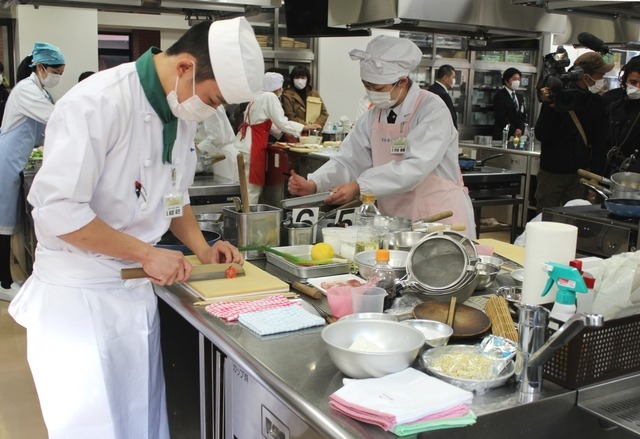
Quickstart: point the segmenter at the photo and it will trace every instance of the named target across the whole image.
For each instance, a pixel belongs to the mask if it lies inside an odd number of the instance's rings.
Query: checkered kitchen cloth
[[[288,306],[290,307],[279,308],[256,312],[246,313],[240,314],[238,319],[240,323],[259,335],[267,335],[293,331],[316,326],[320,326],[325,323],[324,319],[305,310],[300,306]]]
[[[289,307],[296,304],[281,294],[276,295],[257,300],[219,302],[206,306],[205,310],[213,316],[223,319],[228,322],[237,321],[240,314],[267,310],[276,308]]]

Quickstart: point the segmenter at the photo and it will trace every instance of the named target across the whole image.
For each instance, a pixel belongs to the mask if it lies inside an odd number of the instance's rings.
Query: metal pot
[[[603,192],[607,197],[604,198],[629,199],[640,200],[640,174],[631,172],[621,172],[613,174],[609,179],[585,170],[579,169],[577,174],[592,181],[580,181],[584,184],[602,195]],[[609,189],[601,187],[597,184],[609,185]]]

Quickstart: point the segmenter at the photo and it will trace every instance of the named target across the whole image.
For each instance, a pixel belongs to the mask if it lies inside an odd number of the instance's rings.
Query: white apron
[[[149,281],[115,281],[110,284],[65,286],[44,282],[38,275],[32,275],[12,302],[9,311],[16,321],[27,328],[27,356],[41,404],[50,439],[130,439],[169,438],[164,381],[161,358],[159,318],[157,311],[157,300]],[[84,358],[83,362],[70,362],[68,358]],[[127,370],[127,374],[108,372]]]
[[[404,217],[416,220],[448,210],[453,211],[453,216],[442,222],[452,224],[458,223],[467,225],[466,235],[475,239],[475,224],[472,206],[467,190],[463,182],[461,172],[457,181],[452,181],[430,174],[415,188],[410,191],[384,197],[378,200],[380,211],[385,215]],[[381,110],[377,109],[375,118],[372,126],[371,141],[372,158],[373,166],[379,166],[394,160],[403,160],[404,154],[400,153],[392,153],[393,140],[406,137],[407,133],[405,127],[409,126],[415,112],[427,92],[422,90],[416,101],[413,112],[407,117],[404,123],[396,124],[390,124],[380,121]]]

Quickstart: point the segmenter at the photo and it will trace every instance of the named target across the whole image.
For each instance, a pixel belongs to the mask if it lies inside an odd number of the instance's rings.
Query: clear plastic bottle
[[[390,258],[390,254],[389,250],[383,249],[378,249],[376,252],[376,262],[367,280],[371,281],[378,287],[385,289],[387,292],[384,302],[384,309],[390,308],[396,295],[396,277],[394,269],[389,265]]]
[[[362,204],[356,214],[356,237],[355,254],[368,250],[377,250],[379,247],[380,239],[379,226],[381,219],[381,215],[375,204],[376,198],[374,194],[363,193],[361,196]]]

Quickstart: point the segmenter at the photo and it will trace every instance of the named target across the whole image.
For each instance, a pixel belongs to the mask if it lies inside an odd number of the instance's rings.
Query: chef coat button
[[[140,209],[144,211],[145,210],[147,209],[147,204],[148,203],[144,202],[140,204]]]
[[[148,114],[144,116],[144,120],[145,122],[149,122],[151,119],[151,115]]]
[[[144,162],[144,167],[150,167],[151,165],[151,161],[150,159],[146,159]]]

